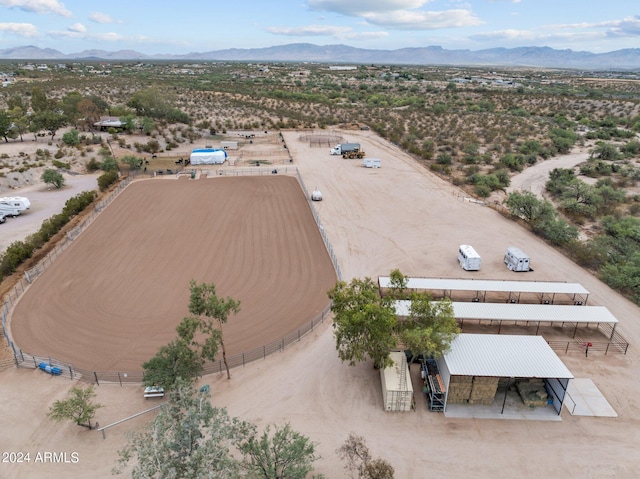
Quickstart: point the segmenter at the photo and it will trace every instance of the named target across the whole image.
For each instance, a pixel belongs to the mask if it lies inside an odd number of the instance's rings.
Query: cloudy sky
[[[66,54],[92,49],[109,50],[131,49],[148,54],[164,53],[177,54],[233,48],[257,48],[291,43],[342,44],[363,48],[392,50],[400,48],[438,45],[448,49],[464,49],[477,50],[496,47],[539,46],[600,53],[626,48],[640,48],[640,2],[636,0],[361,0],[219,0],[135,1],[110,0],[102,2],[82,0],[0,0],[0,49],[29,45],[56,49]]]

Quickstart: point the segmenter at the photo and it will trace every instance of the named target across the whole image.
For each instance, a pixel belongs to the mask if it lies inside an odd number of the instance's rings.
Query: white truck
[[[362,165],[363,167],[372,168],[380,168],[381,166],[381,159],[367,158],[363,160]]]
[[[342,143],[338,144],[331,149],[330,152],[331,155],[342,155],[346,153],[360,151],[361,147],[360,143]]]
[[[19,215],[24,211],[30,209],[30,201],[25,197],[2,197],[0,200],[0,214],[15,217]]]
[[[480,256],[471,245],[460,245],[458,252],[458,260],[462,268],[467,271],[476,271],[480,269],[481,260]]]

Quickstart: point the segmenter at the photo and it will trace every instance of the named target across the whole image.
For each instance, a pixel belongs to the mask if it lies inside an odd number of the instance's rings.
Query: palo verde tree
[[[238,447],[244,456],[242,467],[249,473],[249,477],[268,479],[304,479],[313,469],[313,462],[319,458],[315,455],[315,445],[309,438],[291,429],[288,423],[280,428],[276,426],[273,435],[270,434],[270,426],[266,427],[262,435],[258,437],[255,433],[249,436],[245,440],[239,441]]]
[[[51,419],[58,421],[67,420],[72,420],[78,425],[91,428],[91,422],[97,410],[103,406],[92,401],[96,394],[93,389],[93,385],[87,387],[75,387],[70,390],[70,394],[68,398],[64,400],[57,400],[50,408],[48,415]]]
[[[231,314],[238,314],[241,302],[230,297],[224,298],[217,297],[215,284],[209,283],[197,284],[193,279],[190,283],[190,296],[189,311],[193,316],[193,324],[198,331],[207,335],[205,341],[201,346],[202,356],[206,359],[214,361],[220,347],[226,370],[228,380],[231,377],[227,361],[222,328]]]
[[[240,460],[230,453],[235,443],[251,436],[256,428],[252,424],[229,416],[225,409],[213,407],[211,403],[208,388],[202,388],[198,393],[189,385],[180,382],[175,392],[171,393],[169,403],[161,409],[154,419],[141,430],[128,434],[128,443],[119,453],[118,463],[112,473],[117,474],[126,473],[134,478],[218,478],[241,477]]]
[[[52,169],[45,169],[41,176],[41,180],[46,184],[53,185],[57,190],[63,187],[65,183],[64,177],[61,173],[56,170]]]
[[[383,459],[373,459],[364,438],[351,432],[343,445],[339,447],[336,451],[339,456],[345,463],[344,467],[352,478],[367,479],[393,479],[395,471],[391,464]]]

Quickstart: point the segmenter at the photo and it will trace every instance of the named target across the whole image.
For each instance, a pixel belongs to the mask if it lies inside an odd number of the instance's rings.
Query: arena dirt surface
[[[191,180],[146,180],[130,184],[44,273],[30,287],[15,308],[10,322],[13,338],[23,351],[40,356],[51,357],[91,371],[142,371],[141,364],[176,336],[175,328],[183,317],[188,316],[189,281],[215,283],[218,295],[242,301],[240,313],[231,316],[223,329],[226,349],[229,356],[253,350],[287,335],[316,317],[328,304],[327,291],[336,281],[335,272],[296,177],[271,175],[263,177],[219,177]]]
[[[342,131],[345,141],[360,141],[368,156],[383,159],[380,170],[362,168],[359,161],[329,156],[328,148],[312,148],[298,140],[301,132],[283,132],[288,146],[308,188],[322,190],[324,200],[315,205],[341,266],[344,278],[387,275],[394,267],[411,276],[565,281],[582,283],[591,293],[588,304],[607,306],[620,321],[619,330],[631,344],[627,356],[564,354],[559,356],[576,377],[592,379],[618,414],[617,418],[574,417],[564,410],[561,422],[466,419],[451,419],[429,411],[421,394],[418,369],[411,369],[417,407],[415,412],[390,414],[383,411],[379,374],[368,362],[351,367],[338,361],[330,321],[284,351],[233,371],[229,382],[222,373],[205,377],[199,384],[210,384],[215,405],[228,407],[229,412],[262,426],[289,422],[294,429],[317,441],[320,458],[315,472],[329,478],[349,478],[335,452],[351,431],[364,436],[374,457],[382,457],[394,465],[397,479],[433,477],[452,478],[554,477],[573,478],[636,478],[640,460],[640,383],[637,376],[640,363],[640,309],[524,229],[490,209],[464,200],[464,194],[416,164],[412,159],[371,132]],[[0,374],[0,450],[79,452],[78,464],[0,464],[0,476],[10,478],[63,477],[67,478],[108,477],[129,428],[145,423],[147,415],[108,430],[105,441],[96,431],[87,431],[72,424],[53,424],[44,414],[55,399],[64,398],[73,382],[37,371],[11,369]],[[95,417],[102,426],[150,407],[139,386],[100,385],[97,400],[106,405]],[[531,256],[534,273],[519,274],[507,271],[501,259],[508,245],[519,246]],[[480,272],[463,272],[456,263],[456,250],[460,243],[470,243],[484,258]]]

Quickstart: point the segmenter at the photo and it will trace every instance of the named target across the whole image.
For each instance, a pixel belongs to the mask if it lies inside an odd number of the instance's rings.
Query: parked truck
[[[358,143],[342,143],[338,144],[331,149],[330,152],[331,155],[343,155],[343,157],[346,153],[355,152],[359,152],[361,149],[361,145]]]

